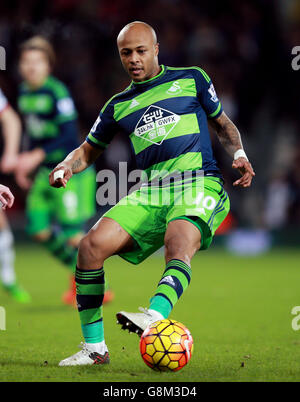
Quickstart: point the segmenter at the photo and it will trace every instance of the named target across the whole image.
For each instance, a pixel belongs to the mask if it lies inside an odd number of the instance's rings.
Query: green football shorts
[[[49,174],[51,170],[41,166],[36,176],[33,184],[29,192],[26,202],[27,232],[31,235],[33,235],[50,228],[53,223],[57,224],[63,228],[66,235],[70,237],[82,231],[83,227],[83,223],[94,215],[96,210],[95,200],[96,184],[95,170],[92,167],[79,174],[74,175],[68,183],[66,188],[54,188],[49,185]]]
[[[176,219],[184,219],[190,221],[198,228],[201,233],[201,246],[200,250],[205,250],[210,246],[215,232],[225,218],[228,213],[230,208],[230,204],[228,196],[223,187],[222,180],[216,177],[209,177],[205,176],[194,180],[186,180],[178,184],[172,183],[166,186],[160,185],[145,185],[122,199],[107,212],[103,215],[116,221],[131,235],[135,242],[135,246],[133,251],[118,254],[123,258],[132,263],[137,264],[141,262],[161,247],[164,243],[164,237],[168,223]]]

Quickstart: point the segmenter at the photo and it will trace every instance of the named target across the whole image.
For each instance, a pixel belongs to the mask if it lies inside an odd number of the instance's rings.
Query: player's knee
[[[166,261],[170,261],[172,259],[179,259],[183,261],[188,264],[190,263],[190,254],[186,248],[181,244],[177,242],[171,241],[166,241],[165,244],[165,255]]]
[[[96,245],[92,238],[89,234],[87,234],[80,240],[79,245],[78,251],[80,256],[83,257],[85,257],[87,259],[95,258],[96,254]]]
[[[43,231],[33,234],[32,237],[34,240],[40,243],[43,243],[50,239],[51,234],[50,231],[46,230],[44,231]]]
[[[165,240],[165,255],[166,261],[173,259],[179,259],[183,261],[187,264],[190,264],[191,259],[195,253],[200,247],[200,241],[194,241],[196,240],[181,238],[183,237],[179,236],[168,239]]]
[[[104,256],[103,248],[100,242],[90,233],[89,233],[80,240],[78,252],[78,259],[80,268],[85,269],[85,268],[90,269],[89,267],[95,264],[100,266],[103,264]]]
[[[83,236],[83,234],[81,233],[79,233],[75,235],[69,238],[68,237],[67,244],[75,248],[78,248],[81,240]]]

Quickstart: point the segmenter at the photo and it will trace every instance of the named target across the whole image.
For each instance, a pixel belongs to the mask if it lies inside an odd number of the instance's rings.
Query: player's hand
[[[21,170],[15,170],[15,180],[18,185],[21,189],[25,191],[29,190],[32,185],[32,180],[26,173]]]
[[[73,175],[72,170],[71,168],[63,164],[59,164],[56,168],[52,170],[52,171],[49,175],[49,182],[50,186],[58,188],[60,187],[64,187],[65,188],[67,183]]]
[[[0,162],[0,171],[6,174],[12,173],[16,167],[18,159],[18,158],[17,154],[7,155],[9,154],[4,154]]]
[[[18,184],[20,188],[26,191],[30,188],[32,184],[32,180],[29,176],[32,171],[38,166],[40,162],[40,158],[37,158],[39,152],[31,151],[27,151],[19,154],[16,165],[14,170],[16,183]]]
[[[38,148],[34,149],[35,150],[20,153],[18,157],[18,159],[16,167],[16,171],[21,171],[24,173],[29,174],[37,168],[45,158],[45,153],[42,149]]]
[[[5,186],[0,184],[0,205],[5,211],[6,207],[7,207],[11,208],[14,202],[14,197],[9,188]]]
[[[239,186],[244,188],[249,187],[250,187],[252,180],[255,175],[255,173],[250,162],[245,158],[244,157],[240,157],[233,161],[232,166],[233,168],[238,169],[242,177],[234,182],[232,186]]]

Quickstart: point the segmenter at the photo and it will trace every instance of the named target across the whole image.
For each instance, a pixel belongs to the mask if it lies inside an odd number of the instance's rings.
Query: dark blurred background
[[[20,79],[17,67],[18,47],[21,42],[35,34],[41,34],[50,39],[56,50],[57,62],[53,73],[69,87],[79,113],[80,135],[83,140],[107,99],[127,86],[129,81],[120,63],[116,46],[116,37],[123,25],[135,20],[142,20],[152,25],[156,31],[160,45],[160,63],[173,66],[201,66],[212,79],[225,111],[241,131],[244,147],[257,173],[252,187],[247,190],[233,189],[232,184],[237,175],[231,168],[231,161],[212,133],[215,155],[223,172],[232,207],[231,215],[224,230],[235,228],[239,239],[244,235],[253,242],[253,251],[268,247],[271,243],[299,245],[300,201],[300,148],[299,85],[300,71],[294,71],[291,66],[293,46],[300,46],[300,0],[257,0],[249,1],[225,0],[218,2],[187,0],[154,0],[150,1],[124,0],[80,0],[24,1],[13,0],[0,2],[0,44],[7,50],[7,70],[0,72],[0,86],[14,108]],[[97,170],[107,167],[118,171],[118,161],[128,161],[131,169],[135,168],[127,140],[120,133],[114,140],[102,159],[97,162]],[[24,193],[14,184],[13,177],[0,176],[0,182],[10,185],[17,197],[16,205],[10,213],[12,225],[16,230],[22,226],[24,202]],[[104,210],[99,208],[98,217]]]

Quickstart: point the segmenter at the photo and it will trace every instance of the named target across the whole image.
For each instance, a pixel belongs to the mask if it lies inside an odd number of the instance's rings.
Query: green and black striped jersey
[[[208,118],[217,118],[222,112],[222,107],[211,80],[203,70],[197,67],[181,68],[175,68],[162,65],[160,74],[146,81],[140,82],[132,82],[126,90],[112,97],[104,106],[86,139],[88,143],[95,147],[106,148],[117,131],[121,131],[129,136],[136,159],[137,167],[145,171],[150,181],[163,172],[170,173],[176,171],[196,170],[203,169],[205,174],[215,176],[221,176],[213,155],[207,121]]]
[[[46,158],[44,163],[47,167],[52,168],[63,159],[75,148],[79,145],[77,122],[77,113],[75,109],[73,101],[66,86],[60,81],[53,76],[49,76],[41,87],[32,90],[26,82],[21,83],[18,100],[18,108],[24,119],[26,133],[30,140],[30,149],[39,147],[43,148],[46,153]]]

